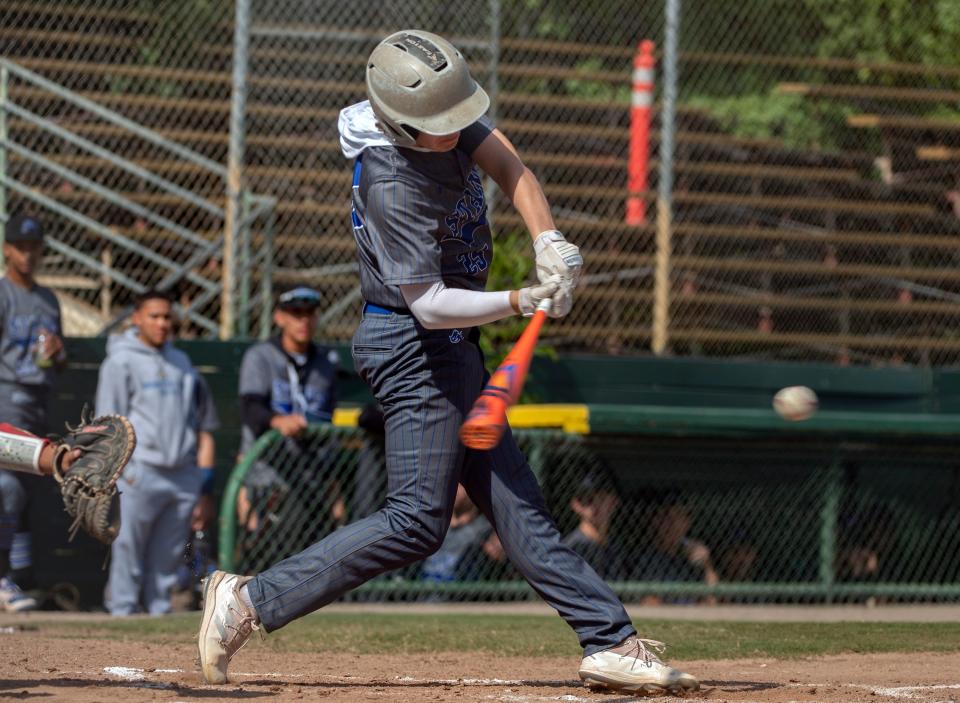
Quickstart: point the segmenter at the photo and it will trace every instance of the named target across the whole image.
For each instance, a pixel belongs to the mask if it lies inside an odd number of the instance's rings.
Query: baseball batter
[[[494,527],[510,560],[536,591],[574,628],[585,653],[578,673],[588,685],[627,691],[697,689],[697,679],[662,663],[654,652],[661,643],[639,639],[619,599],[581,558],[562,543],[535,478],[508,429],[499,446],[487,452],[464,449],[457,431],[488,377],[477,342],[479,325],[517,314],[529,315],[548,297],[553,318],[568,314],[582,263],[579,251],[557,231],[541,186],[505,136],[484,116],[490,99],[470,75],[464,57],[442,37],[412,29],[389,36],[374,49],[367,63],[368,100],[342,110],[339,124],[343,153],[354,162],[352,215],[365,305],[353,342],[354,364],[384,409],[389,493],[384,507],[252,578],[216,571],[207,581],[198,645],[203,674],[210,683],[226,682],[229,661],[257,628],[272,631],[331,602],[378,574],[421,560],[438,549],[449,525],[458,481]],[[484,287],[494,252],[479,168],[491,176],[516,207],[533,236],[539,284],[519,290],[487,292]]]

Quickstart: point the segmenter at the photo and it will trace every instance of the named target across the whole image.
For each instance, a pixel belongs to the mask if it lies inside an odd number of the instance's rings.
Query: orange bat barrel
[[[507,426],[507,409],[517,401],[522,390],[539,334],[546,317],[546,310],[538,309],[517,342],[498,367],[477,399],[460,429],[459,436],[464,445],[473,449],[488,450],[497,446]]]

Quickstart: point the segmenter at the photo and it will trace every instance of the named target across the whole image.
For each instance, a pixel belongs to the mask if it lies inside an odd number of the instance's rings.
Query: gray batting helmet
[[[368,97],[375,113],[383,126],[397,139],[398,144],[409,146],[415,142],[415,135],[406,128],[432,135],[442,136],[462,130],[483,115],[489,106],[489,97],[471,76],[465,59],[455,47],[440,36],[422,30],[403,30],[387,37],[372,52],[367,62],[366,77]]]

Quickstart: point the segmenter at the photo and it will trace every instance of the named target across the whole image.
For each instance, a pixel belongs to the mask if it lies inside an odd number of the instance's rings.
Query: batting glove
[[[536,261],[537,277],[544,284],[551,276],[558,275],[574,289],[578,283],[583,264],[583,259],[577,246],[566,241],[562,233],[556,230],[549,230],[540,234],[534,242]]]
[[[518,303],[521,313],[525,316],[532,316],[541,302],[547,299],[552,299],[560,287],[559,278],[553,278],[546,282],[538,284],[534,286],[523,288],[519,290]],[[552,315],[552,309],[548,314]]]
[[[573,303],[573,295],[574,289],[572,284],[566,282],[562,282],[552,297],[552,303],[548,315],[554,318],[561,318],[567,315],[571,311]]]

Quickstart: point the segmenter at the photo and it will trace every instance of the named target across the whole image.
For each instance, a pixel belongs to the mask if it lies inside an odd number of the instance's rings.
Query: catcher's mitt
[[[136,444],[135,432],[128,419],[118,415],[107,415],[91,419],[88,408],[84,406],[79,427],[67,427],[68,432],[56,448],[53,475],[60,484],[66,512],[74,518],[70,528],[70,540],[74,538],[80,527],[102,543],[110,545],[117,536],[120,526],[120,509],[116,484],[132,454]],[[63,455],[74,449],[82,450],[80,457],[74,460],[66,472],[61,469]]]

